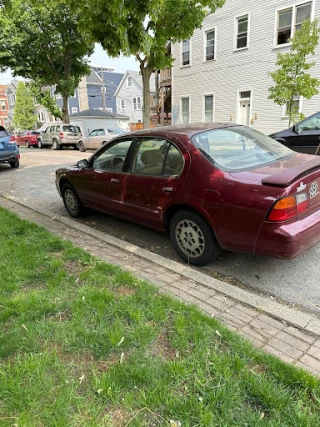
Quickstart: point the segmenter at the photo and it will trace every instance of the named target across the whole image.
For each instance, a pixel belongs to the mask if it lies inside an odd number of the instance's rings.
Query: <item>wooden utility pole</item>
[[[102,103],[103,111],[106,111],[106,99],[105,94],[106,94],[104,78],[104,74],[103,67],[101,67],[101,71],[102,87]]]

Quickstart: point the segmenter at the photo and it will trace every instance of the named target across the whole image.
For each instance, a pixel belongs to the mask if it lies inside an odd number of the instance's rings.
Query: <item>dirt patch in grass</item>
[[[177,352],[173,349],[169,340],[168,334],[166,332],[162,332],[157,339],[150,349],[150,354],[155,356],[159,356],[166,360],[174,361],[177,357]]]
[[[130,416],[124,408],[120,407],[114,407],[106,409],[106,412],[110,418],[112,427],[123,427],[129,422],[130,418]]]
[[[133,288],[126,285],[124,285],[117,287],[115,290],[117,296],[125,297],[128,296],[133,296],[135,294],[135,290]]]
[[[266,367],[259,365],[250,365],[248,366],[248,370],[249,370],[255,374],[265,374],[266,372]]]
[[[68,260],[70,261],[65,261],[64,266],[65,271],[70,275],[73,275],[77,277],[84,271],[83,265],[77,260],[78,261],[72,260]]]
[[[48,321],[53,322],[61,323],[62,322],[70,320],[72,317],[71,313],[68,312],[68,311],[64,311],[62,312],[58,312],[53,315],[52,315],[48,317]]]

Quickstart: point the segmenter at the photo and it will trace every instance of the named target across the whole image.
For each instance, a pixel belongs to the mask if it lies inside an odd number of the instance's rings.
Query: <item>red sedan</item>
[[[41,132],[35,131],[24,131],[16,136],[16,141],[19,146],[21,145],[25,145],[27,149],[33,146],[37,146],[38,144],[38,137],[40,133]]]
[[[295,257],[320,242],[320,157],[297,153],[257,131],[243,126],[217,123],[166,127],[135,132],[115,138],[96,152],[87,160],[80,161],[76,166],[59,169],[56,173],[56,186],[71,217],[80,217],[88,207],[165,232],[169,232],[173,245],[180,256],[191,264],[204,265],[214,260],[220,255],[221,249],[286,258]]]

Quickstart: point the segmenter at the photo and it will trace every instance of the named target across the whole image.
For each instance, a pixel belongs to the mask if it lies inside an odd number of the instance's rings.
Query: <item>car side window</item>
[[[103,129],[99,129],[98,132],[98,136],[104,136],[105,135],[105,131]]]
[[[51,126],[50,131],[50,132],[54,132],[55,128],[55,126]]]
[[[95,130],[93,131],[89,134],[89,137],[97,136],[97,130]]]
[[[60,132],[60,125],[57,125],[56,128],[56,132]]]
[[[171,144],[170,148],[165,160],[164,171],[164,176],[177,176],[181,175],[183,169],[184,163],[184,159],[181,153],[175,146]]]
[[[304,121],[299,125],[298,130],[303,131],[320,130],[320,114],[317,114],[317,115],[311,118]]]
[[[99,153],[93,157],[92,166],[93,169],[97,169],[108,172],[121,172],[123,168],[125,161],[127,155],[129,150],[132,143],[132,139],[126,140],[118,141],[110,145],[107,145],[103,151],[99,151]]]

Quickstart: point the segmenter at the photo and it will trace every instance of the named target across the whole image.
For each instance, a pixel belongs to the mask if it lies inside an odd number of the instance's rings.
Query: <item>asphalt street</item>
[[[200,269],[207,274],[237,285],[269,296],[320,315],[320,271],[319,266],[320,244],[307,253],[293,260],[283,260],[238,253],[224,252],[219,260]],[[12,169],[6,165],[0,165],[0,193],[12,195],[35,206],[45,208],[56,214],[68,216],[55,187],[55,171],[59,166],[74,164],[79,160],[91,156],[91,152],[81,153],[72,149],[57,151],[50,149],[29,149],[21,148],[21,165],[19,169]],[[168,236],[109,216],[93,213],[79,221],[94,228],[125,240],[136,245],[160,254],[165,257],[181,262],[172,247]]]

